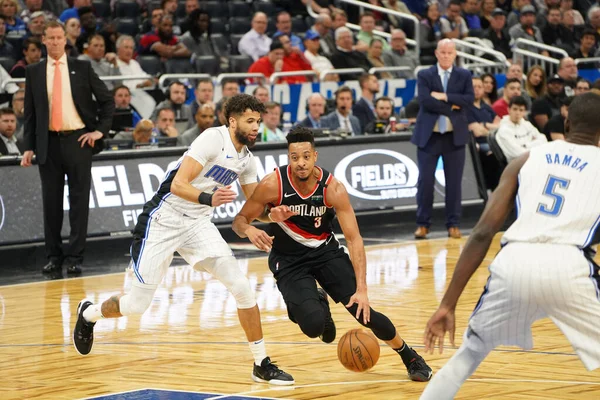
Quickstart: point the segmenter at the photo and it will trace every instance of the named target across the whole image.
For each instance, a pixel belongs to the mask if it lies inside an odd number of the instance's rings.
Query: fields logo
[[[381,200],[412,197],[416,197],[418,176],[418,167],[410,158],[398,152],[382,149],[370,149],[356,152],[345,157],[336,165],[334,176],[343,183],[350,195],[367,200]]]

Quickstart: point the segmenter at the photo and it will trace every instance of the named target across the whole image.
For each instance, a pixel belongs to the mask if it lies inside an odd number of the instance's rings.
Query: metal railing
[[[216,85],[220,85],[224,79],[239,79],[256,78],[260,79],[262,84],[268,83],[268,81],[264,74],[260,73],[221,73],[216,78]]]
[[[478,75],[485,73],[497,74],[500,73],[505,73],[507,68],[505,63],[497,61],[493,61],[480,57],[467,53],[461,51],[457,51],[457,65],[470,70],[474,72]],[[472,63],[466,61],[473,61]]]
[[[322,82],[326,76],[335,74],[340,75],[356,74],[361,73],[365,73],[366,71],[362,68],[346,68],[342,69],[330,69],[321,71],[319,78]]]
[[[412,15],[403,13],[383,7],[372,5],[372,4],[355,0],[338,0],[341,2],[376,11],[386,14],[395,16],[396,17],[413,22],[414,26],[414,39],[407,38],[407,44],[413,45],[417,54],[420,54],[420,47],[418,41],[420,34],[420,23],[418,19]],[[312,1],[308,1],[306,4],[307,11],[312,18],[317,18],[318,14],[313,11],[311,5]],[[383,37],[388,38],[392,35],[388,33],[374,30],[373,34]],[[360,30],[360,27],[354,24],[347,23],[346,25],[349,29]]]
[[[510,64],[505,55],[502,53],[486,45],[481,39],[475,38],[470,38],[478,40],[469,40],[453,39],[453,43],[454,41],[457,51],[465,53],[471,54],[478,57],[487,56],[491,59],[492,62],[501,63],[507,68]]]
[[[590,57],[588,58],[579,58],[574,60],[576,65],[591,63],[600,63],[600,57]]]
[[[564,50],[557,47],[551,46],[526,39],[520,38],[515,41],[513,49],[513,61],[518,62],[523,66],[523,70],[526,71],[532,66],[537,64],[542,66],[548,76],[555,74],[557,71],[559,63],[559,59],[569,57],[568,53]],[[546,56],[539,54],[539,51],[547,51],[550,55],[555,54],[560,57],[557,58]]]
[[[406,66],[392,66],[388,67],[375,67],[371,68],[368,72],[370,74],[375,74],[383,72],[388,72],[409,71],[413,71],[410,67]]]
[[[316,72],[311,70],[303,70],[299,71],[277,72],[276,72],[271,75],[268,81],[272,84],[276,84],[278,79],[283,77],[298,76],[313,76],[313,81],[315,79],[314,78],[318,78],[318,76]]]
[[[160,88],[164,87],[163,84],[168,79],[212,79],[211,75],[203,73],[171,73],[169,74],[162,74],[159,79],[158,84]]]
[[[124,81],[131,80],[148,79],[152,79],[153,76],[146,74],[138,74],[136,75],[112,76],[100,76],[99,78],[103,81]],[[12,84],[24,83],[26,78],[12,78],[2,82],[1,89],[4,91],[7,85]]]

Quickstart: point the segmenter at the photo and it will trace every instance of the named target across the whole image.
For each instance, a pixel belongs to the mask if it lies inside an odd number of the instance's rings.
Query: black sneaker
[[[430,380],[432,376],[432,369],[428,366],[423,358],[419,355],[411,348],[415,354],[415,358],[413,358],[407,368],[409,378],[413,381],[425,382]]]
[[[325,306],[326,312],[325,321],[325,325],[323,333],[320,337],[321,340],[326,343],[331,343],[335,340],[336,336],[336,327],[331,315],[329,304],[326,292],[322,288],[318,288],[319,298],[320,302]]]
[[[81,301],[78,306],[77,313],[78,317],[73,334],[73,341],[76,351],[81,355],[86,355],[90,353],[93,345],[93,330],[95,323],[87,322],[83,316],[83,312],[93,303],[89,301]]]
[[[268,383],[274,385],[293,385],[295,382],[292,376],[278,368],[276,364],[271,362],[270,358],[267,357],[262,361],[260,366],[254,365],[252,379],[257,382],[264,383]]]

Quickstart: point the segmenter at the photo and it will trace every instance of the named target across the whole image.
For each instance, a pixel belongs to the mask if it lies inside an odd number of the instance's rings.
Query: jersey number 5
[[[557,189],[568,189],[570,182],[569,180],[550,175],[547,180],[547,182],[543,191],[543,195],[550,197],[553,202],[549,205],[542,203],[538,204],[537,212],[543,214],[555,217],[560,215],[565,200],[564,195],[557,193]]]
[[[314,220],[314,224],[315,228],[319,228],[321,226],[322,222],[322,217],[315,217]]]

